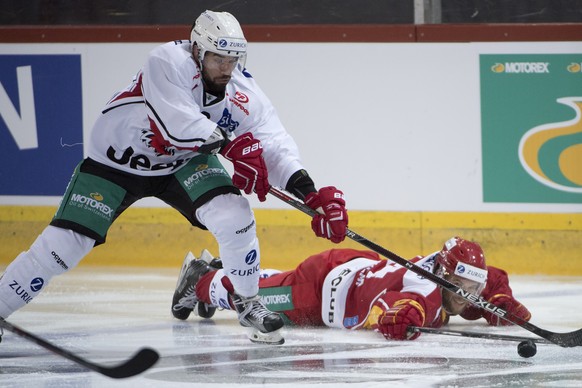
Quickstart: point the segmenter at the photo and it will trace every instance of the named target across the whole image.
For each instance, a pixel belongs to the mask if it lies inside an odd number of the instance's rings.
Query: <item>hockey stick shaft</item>
[[[424,327],[409,326],[407,330],[411,333],[422,333],[446,335],[460,337],[464,337],[479,338],[495,340],[512,341],[520,342],[530,340],[536,343],[543,344],[554,344],[547,340],[540,338],[525,337],[505,335],[490,333],[485,333],[444,329],[440,329]]]
[[[582,329],[567,333],[556,333],[542,329],[517,316],[498,307],[493,304],[488,302],[481,297],[470,293],[442,278],[418,266],[390,251],[367,239],[348,228],[346,231],[346,236],[373,251],[389,259],[411,271],[431,281],[440,287],[460,296],[474,305],[500,317],[515,325],[517,325],[547,340],[563,347],[582,346]],[[269,192],[276,197],[312,217],[318,213],[315,210],[275,188],[271,187]]]
[[[155,350],[148,348],[143,348],[128,360],[116,366],[110,367],[98,365],[83,358],[73,353],[55,345],[23,329],[0,318],[0,327],[8,331],[34,343],[54,353],[86,368],[112,378],[124,378],[134,376],[143,372],[155,364],[159,358],[159,354]]]

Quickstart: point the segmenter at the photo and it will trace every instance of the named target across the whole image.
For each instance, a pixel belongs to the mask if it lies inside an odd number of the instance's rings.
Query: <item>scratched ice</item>
[[[396,387],[468,387],[513,386],[578,387],[582,378],[582,349],[539,344],[536,357],[525,359],[517,354],[517,342],[423,334],[418,340],[402,342],[386,341],[378,333],[361,331],[353,332],[323,328],[285,328],[286,343],[282,346],[260,346],[250,343],[232,311],[219,311],[212,320],[204,321],[195,316],[184,322],[172,319],[169,308],[178,270],[80,268],[55,279],[41,296],[9,319],[13,323],[89,360],[105,365],[112,365],[125,360],[142,346],[154,347],[162,357],[154,367],[138,376],[122,380],[114,380],[78,366],[12,334],[6,332],[0,347],[0,387],[125,387],[234,386],[240,387],[275,386],[280,388],[305,386]],[[582,295],[581,278],[553,277],[512,277],[511,279],[515,295],[532,311],[534,324],[545,329],[558,332],[572,331],[582,327],[582,309],[574,308]],[[452,318],[449,328],[459,330],[485,331],[522,336],[535,336],[522,328],[488,328],[483,321],[470,322]]]

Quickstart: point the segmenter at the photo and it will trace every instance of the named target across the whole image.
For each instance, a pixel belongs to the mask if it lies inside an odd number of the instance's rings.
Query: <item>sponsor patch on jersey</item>
[[[209,178],[225,176],[226,172],[223,168],[215,167],[210,168],[207,164],[204,169],[199,169],[197,168],[195,172],[183,180],[183,184],[186,189],[189,190],[196,185],[200,185]]]
[[[107,220],[108,221],[112,221],[113,213],[113,209],[102,201],[105,199],[99,194],[96,198],[92,198],[94,193],[87,196],[77,193],[73,193],[70,197],[69,204],[74,207],[81,208],[85,210],[93,213]]]
[[[232,115],[226,107],[223,111],[223,112],[222,116],[218,122],[217,125],[229,132],[234,132],[239,125],[239,122],[236,121],[232,119]]]
[[[349,328],[354,326],[358,324],[359,321],[358,316],[354,316],[352,317],[345,317],[343,323],[344,327]]]
[[[234,99],[240,102],[241,103],[248,103],[249,101],[249,97],[245,94],[239,91],[238,90],[235,94]]]
[[[229,101],[235,106],[242,111],[245,115],[249,116],[250,114],[249,110],[244,106],[243,107],[243,103],[247,103],[249,101],[248,97],[244,94],[239,92],[238,91],[233,99],[229,97]],[[245,97],[240,97],[243,96]]]
[[[269,310],[274,311],[283,311],[290,310],[294,309],[292,298],[292,290],[291,286],[285,286],[281,287],[277,287],[263,288],[259,290],[259,294],[263,302]]]

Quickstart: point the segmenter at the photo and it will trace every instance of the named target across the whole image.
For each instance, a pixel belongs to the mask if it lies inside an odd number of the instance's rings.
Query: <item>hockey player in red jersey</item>
[[[247,42],[239,23],[231,13],[206,11],[196,19],[188,39],[168,42],[153,49],[130,85],[113,96],[96,120],[87,144],[88,156],[76,168],[55,216],[30,247],[15,258],[0,279],[0,318],[5,318],[31,301],[46,287],[51,279],[75,267],[95,246],[105,242],[109,228],[128,207],[144,197],[156,197],[178,211],[192,226],[207,230],[216,238],[226,273],[234,289],[233,299],[242,326],[253,326],[260,333],[273,333],[283,326],[282,317],[265,309],[258,295],[260,251],[254,214],[248,201],[241,193],[255,194],[264,202],[271,185],[284,188],[314,209],[323,209],[312,220],[312,227],[316,235],[337,243],[344,240],[348,217],[342,192],[331,185],[318,189],[304,168],[296,144],[281,122],[274,107],[245,67]],[[172,314],[178,319],[186,319],[192,311],[190,289],[185,285],[195,274],[186,259],[172,301]],[[218,153],[232,164],[234,171],[232,178],[219,159]]]
[[[382,259],[374,252],[349,249],[333,249],[309,257],[291,271],[275,273],[260,279],[260,293],[269,309],[281,312],[294,324],[304,326],[325,326],[347,329],[371,329],[382,333],[386,338],[400,340],[417,338],[421,333],[409,333],[406,327],[411,326],[438,328],[446,324],[450,315],[458,315],[471,321],[483,317],[491,325],[506,325],[510,323],[486,311],[472,305],[461,297],[438,287],[434,283],[391,261]],[[448,240],[441,250],[424,257],[419,256],[412,259],[415,264],[442,277],[466,291],[479,296],[525,320],[529,320],[531,316],[527,308],[513,297],[506,271],[486,265],[483,251],[477,243],[455,237]],[[198,310],[203,317],[211,317],[216,307],[231,309],[230,295],[232,286],[222,269],[213,272],[207,264],[209,258],[203,257],[198,262],[209,270],[196,283],[196,295],[199,300]]]

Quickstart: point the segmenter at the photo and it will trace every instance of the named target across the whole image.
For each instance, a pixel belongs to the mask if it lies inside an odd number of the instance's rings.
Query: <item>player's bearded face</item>
[[[232,73],[238,63],[238,59],[234,57],[224,56],[216,54],[211,52],[207,52],[204,57],[202,69],[202,76],[208,91],[215,92],[224,92],[229,81],[230,81]]]
[[[442,302],[444,310],[450,315],[457,315],[462,313],[465,308],[469,305],[469,302],[459,295],[445,289],[442,290]],[[484,285],[468,279],[465,279],[455,275],[446,275],[445,279],[464,290],[475,295],[480,295]]]

